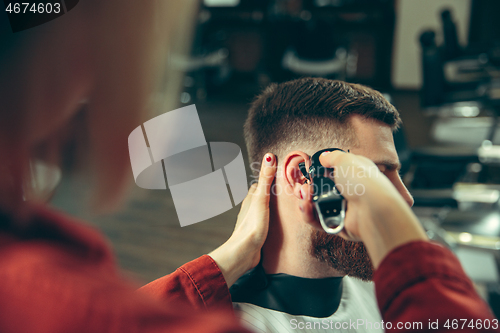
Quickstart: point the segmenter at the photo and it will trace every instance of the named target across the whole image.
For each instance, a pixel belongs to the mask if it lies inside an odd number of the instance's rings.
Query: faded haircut
[[[266,152],[270,152],[281,158],[293,149],[301,149],[305,150],[317,149],[335,142],[338,146],[355,145],[356,138],[349,122],[350,116],[356,114],[360,115],[368,119],[374,119],[389,125],[393,131],[400,126],[401,122],[398,110],[384,98],[381,93],[363,85],[334,80],[319,78],[303,78],[295,80],[268,86],[251,104],[244,127],[244,135],[250,162],[260,162]]]

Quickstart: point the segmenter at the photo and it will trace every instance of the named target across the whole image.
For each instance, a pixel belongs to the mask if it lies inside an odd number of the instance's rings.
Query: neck
[[[268,274],[274,274],[283,273],[299,277],[308,278],[317,278],[338,277],[344,275],[332,268],[326,263],[318,260],[311,254],[311,245],[310,236],[312,232],[312,228],[295,218],[300,215],[295,212],[290,213],[288,207],[280,207],[279,201],[276,196],[272,196],[270,204],[270,224],[267,239],[262,249],[262,262],[264,270]]]

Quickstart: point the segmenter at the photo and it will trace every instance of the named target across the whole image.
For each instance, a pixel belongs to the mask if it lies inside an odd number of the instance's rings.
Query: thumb
[[[270,194],[270,189],[274,180],[276,172],[277,167],[276,158],[272,153],[266,153],[263,159],[258,182],[257,188],[254,194],[255,198],[260,201],[268,202]]]

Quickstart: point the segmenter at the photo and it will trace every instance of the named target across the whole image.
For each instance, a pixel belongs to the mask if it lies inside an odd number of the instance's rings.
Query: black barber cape
[[[378,310],[373,283],[347,276],[321,279],[310,279],[281,274],[266,275],[260,264],[240,278],[230,289],[235,313],[243,326],[255,333],[308,333],[341,331],[345,333],[383,333],[382,319]]]
[[[342,297],[343,281],[343,277],[335,277],[319,279],[302,278],[285,274],[265,274],[263,267],[261,263],[241,277],[230,289],[233,302],[254,304],[261,307],[278,311],[294,315],[301,315],[319,318],[327,317],[333,314],[338,308]]]

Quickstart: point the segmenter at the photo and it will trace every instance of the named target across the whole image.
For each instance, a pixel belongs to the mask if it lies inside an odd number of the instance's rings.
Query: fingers
[[[253,183],[250,188],[248,194],[253,194],[255,191],[257,187],[257,183]]]
[[[376,167],[376,165],[369,159],[363,156],[351,153],[347,153],[340,151],[335,151],[331,152],[324,152],[320,157],[320,163],[327,168],[337,168],[348,167],[352,166],[366,168]]]
[[[258,205],[263,205],[263,210],[267,209],[269,204],[270,191],[275,175],[277,167],[276,158],[273,154],[268,153],[264,156],[259,176],[258,183],[254,183],[250,188],[247,195],[243,201],[241,207],[240,214],[245,214],[248,210],[252,202],[257,202]]]
[[[325,167],[329,168],[333,168],[337,166],[341,163],[342,159],[346,154],[347,153],[338,150],[337,151],[329,152],[325,152],[321,154],[319,159],[321,164]]]
[[[250,188],[247,195],[243,201],[242,203],[241,210],[241,211],[245,212],[250,204],[252,200],[252,197],[256,190],[257,186],[257,185],[255,182]]]
[[[250,199],[255,192],[257,188],[257,183],[253,183],[250,188],[248,192],[247,196],[244,201],[248,199],[248,200],[252,200]]]
[[[277,168],[276,158],[272,153],[267,153],[263,159],[261,168],[258,183],[254,195],[256,200],[260,200],[264,203],[268,203],[269,201],[270,190],[275,177],[276,172]]]

